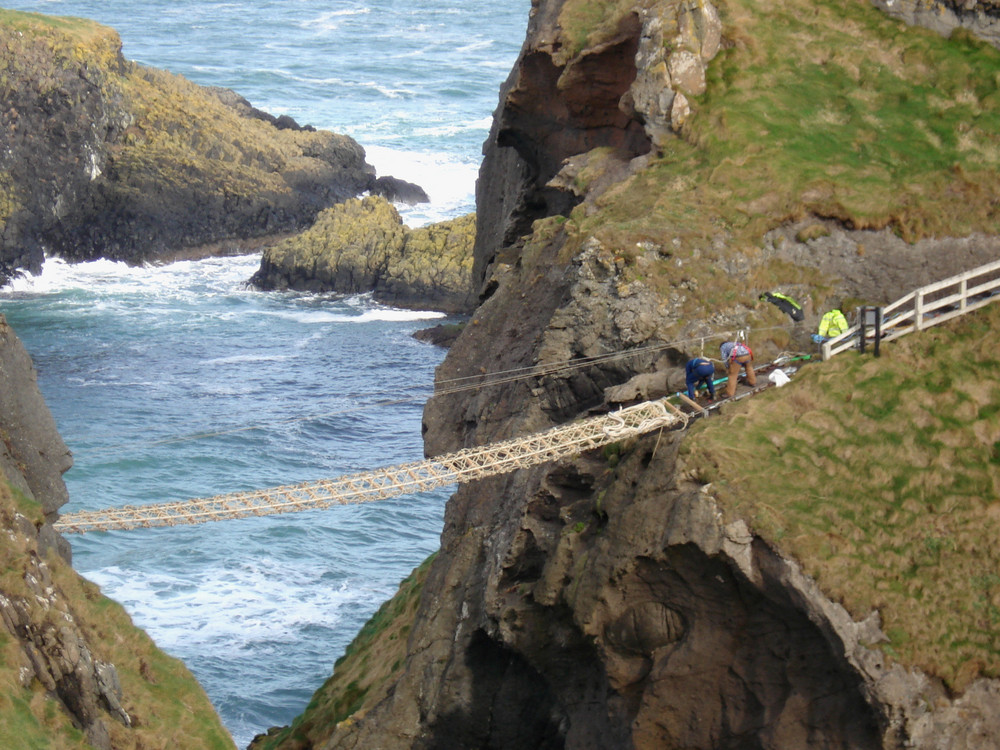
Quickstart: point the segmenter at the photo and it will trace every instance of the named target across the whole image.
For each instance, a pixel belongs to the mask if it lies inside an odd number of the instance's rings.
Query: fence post
[[[914,305],[914,330],[919,331],[923,330],[923,292],[919,290],[915,292]]]
[[[866,328],[867,320],[867,315],[869,308],[865,306],[860,307],[858,312],[859,324],[859,333],[860,337],[859,346],[859,350],[862,355],[865,354],[866,348],[866,336],[867,332]]]
[[[874,307],[873,310],[875,318],[874,325],[875,329],[874,352],[874,357],[880,357],[880,348],[882,316],[882,307]]]
[[[963,277],[960,282],[960,294],[959,309],[964,312],[967,306],[967,278]]]

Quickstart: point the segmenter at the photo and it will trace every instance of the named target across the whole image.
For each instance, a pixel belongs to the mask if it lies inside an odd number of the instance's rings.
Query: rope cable
[[[732,338],[728,333],[680,339],[647,346],[543,364],[444,379],[435,382],[433,386],[421,384],[401,387],[397,391],[424,391],[409,398],[397,398],[356,405],[338,410],[260,422],[253,424],[170,437],[154,440],[83,449],[78,452],[88,455],[119,454],[126,450],[134,450],[138,444],[150,447],[208,439],[284,425],[346,415],[376,408],[427,401],[426,391],[434,390],[428,397],[450,396],[486,387],[502,385],[530,378],[558,375],[614,361],[696,344],[703,350],[707,340]],[[758,333],[789,329],[793,326],[774,326],[754,330]],[[381,395],[384,391],[368,394],[359,394],[358,398]]]

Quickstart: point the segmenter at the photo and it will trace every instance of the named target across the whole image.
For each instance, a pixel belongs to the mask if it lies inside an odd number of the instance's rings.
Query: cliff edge
[[[377,181],[361,146],[348,137],[299,125],[287,117],[275,118],[255,108],[232,91],[198,86],[180,77],[123,59],[120,39],[114,31],[90,21],[0,10],[0,129],[5,135],[0,155],[0,282],[19,270],[38,271],[47,253],[73,261],[107,258],[135,263],[253,246],[268,237],[298,231],[310,225],[321,210],[368,190],[397,192],[402,186]]]
[[[256,740],[254,748],[437,748],[441,747],[628,748],[990,748],[1000,742],[1000,646],[992,633],[1000,581],[986,572],[970,576],[983,550],[996,548],[996,441],[1000,439],[989,332],[999,323],[995,309],[872,359],[812,365],[790,387],[733,405],[689,433],[654,434],[560,463],[461,486],[448,503],[440,550],[367,625],[301,718]],[[820,311],[845,300],[882,305],[916,286],[998,257],[997,144],[1000,140],[999,52],[961,29],[950,36],[904,25],[867,2],[712,3],[539,1],[532,6],[525,46],[502,92],[480,174],[474,277],[481,303],[436,374],[442,380],[524,372],[429,400],[423,417],[428,455],[533,432],[605,407],[607,390],[654,371],[677,390],[685,360],[744,329],[760,359],[807,346]],[[805,302],[807,319],[794,325],[758,296],[777,289]],[[950,374],[958,360],[971,362],[968,379]]]

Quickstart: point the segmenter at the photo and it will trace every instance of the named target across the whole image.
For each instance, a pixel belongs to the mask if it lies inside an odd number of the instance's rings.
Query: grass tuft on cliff
[[[165,654],[137,627],[119,604],[103,596],[97,586],[81,577],[53,552],[40,561],[34,540],[18,531],[22,524],[42,524],[41,506],[11,489],[0,472],[0,576],[0,595],[28,614],[37,633],[69,627],[80,631],[94,659],[114,664],[122,687],[121,703],[132,719],[133,727],[126,727],[105,713],[104,718],[113,748],[196,747],[208,750],[231,750],[233,742],[197,681],[180,661]],[[92,747],[71,721],[62,703],[34,678],[25,681],[24,676],[33,674],[21,642],[0,623],[0,748],[84,749]],[[28,579],[36,575],[42,564],[51,578],[51,590],[46,589],[47,600],[39,599]]]
[[[827,594],[840,601],[857,620],[877,608],[890,642],[877,645],[891,657],[944,679],[953,689],[962,690],[977,676],[1000,677],[1000,363],[994,334],[1000,327],[1000,305],[995,304],[935,329],[903,338],[883,347],[880,359],[848,352],[824,364],[807,366],[788,386],[759,396],[693,428],[681,451],[686,469],[708,484],[730,517],[747,519],[754,531],[782,552],[796,558]]]
[[[691,98],[694,114],[683,131],[645,170],[600,196],[594,206],[579,205],[565,225],[571,249],[592,235],[625,253],[642,241],[677,247],[676,258],[709,260],[683,267],[669,262],[648,283],[665,293],[696,276],[699,286],[698,304],[724,307],[734,282],[712,275],[713,262],[735,252],[750,258],[761,272],[740,286],[800,284],[802,269],[774,264],[762,242],[765,231],[812,215],[837,220],[849,228],[891,229],[905,240],[997,232],[1000,215],[1000,51],[958,32],[949,39],[893,20],[864,0],[778,0],[764,4],[743,0],[718,1],[725,46],[708,65],[706,94]],[[620,3],[601,4],[611,15],[599,21],[591,4],[570,0],[560,16],[572,47],[596,44],[618,24]]]

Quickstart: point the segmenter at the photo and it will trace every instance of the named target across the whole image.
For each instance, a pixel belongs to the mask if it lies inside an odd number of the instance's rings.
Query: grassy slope
[[[196,747],[208,750],[227,750],[234,745],[200,686],[182,663],[160,651],[144,632],[135,627],[121,606],[101,595],[98,587],[80,577],[54,553],[47,558],[53,582],[67,602],[75,624],[85,636],[95,659],[115,664],[123,691],[122,705],[133,719],[133,728],[127,728],[109,717],[104,720],[111,734],[113,748],[136,748]],[[74,728],[60,704],[48,696],[36,679],[28,688],[21,686],[19,671],[23,659],[21,645],[0,626],[0,748],[90,748],[81,732]],[[25,562],[32,553],[20,535],[0,533],[0,592],[8,598],[25,600],[26,606],[38,608],[31,614],[34,623],[51,622],[61,627],[61,613],[38,605],[24,581]],[[38,505],[12,492],[5,481],[0,481],[0,526],[14,529],[13,516],[15,510],[36,522],[42,519]]]
[[[728,512],[749,520],[753,529],[777,548],[799,560],[822,588],[860,618],[877,607],[890,642],[881,646],[891,656],[940,676],[959,690],[978,675],[1000,677],[1000,361],[994,332],[1000,328],[1000,305],[996,304],[935,329],[912,335],[884,347],[880,358],[847,353],[825,364],[808,366],[790,385],[754,399],[696,427],[684,445],[684,460],[702,481],[708,481]]]
[[[695,114],[683,134],[648,169],[598,198],[596,214],[578,206],[564,226],[574,248],[593,234],[627,257],[637,242],[666,243],[676,238],[679,258],[717,259],[712,238],[723,237],[725,254],[737,252],[761,261],[748,286],[802,283],[802,270],[764,259],[763,233],[787,221],[813,215],[837,218],[858,229],[891,227],[906,239],[997,231],[1000,187],[1000,51],[961,36],[951,40],[892,21],[863,0],[720,0],[718,4],[729,44],[708,66],[708,92],[692,101]],[[700,292],[686,310],[694,317],[705,308],[732,303],[734,284],[717,274],[711,261],[694,264],[667,264],[645,280],[665,291],[695,279]],[[568,0],[560,19],[591,45],[599,29],[585,0]],[[619,14],[618,4],[608,2],[609,11]],[[583,43],[571,40],[568,49]]]
[[[569,236],[571,249],[593,234],[627,258],[636,241],[674,242],[685,264],[665,263],[643,278],[666,295],[682,282],[698,284],[684,311],[693,319],[737,303],[748,287],[809,282],[821,297],[824,280],[767,259],[762,234],[784,222],[813,215],[836,218],[855,228],[891,228],[906,239],[1000,231],[1000,51],[958,33],[950,39],[891,20],[862,0],[719,0],[725,37],[733,43],[709,65],[707,92],[692,103],[696,113],[681,138],[646,170],[600,197],[596,214],[578,208],[567,221],[552,219],[537,226],[536,242],[561,227]],[[857,616],[879,607],[891,640],[885,651],[961,687],[978,674],[1000,676],[1000,537],[995,528],[1000,515],[1000,392],[994,332],[1000,325],[999,308],[889,347],[881,360],[847,357],[807,371],[792,389],[773,393],[700,428],[688,445],[688,462],[718,489],[730,512],[748,516],[758,532],[792,555]],[[561,19],[579,37],[569,49],[594,43],[609,24],[593,17],[593,6],[583,0],[567,0]],[[736,251],[756,260],[751,275],[733,279],[717,269],[716,259]],[[602,3],[611,14],[621,13],[621,3]],[[722,251],[711,247],[716,236],[726,239]]]

